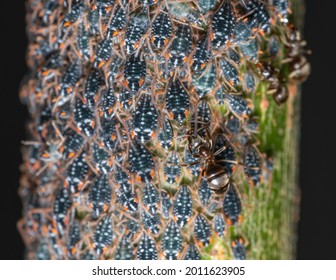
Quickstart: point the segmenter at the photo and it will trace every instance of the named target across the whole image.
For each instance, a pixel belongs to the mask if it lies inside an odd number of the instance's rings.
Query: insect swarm
[[[51,1],[27,0],[27,29],[29,41],[27,63],[30,71],[22,87],[20,96],[30,113],[27,140],[23,146],[22,180],[19,193],[24,205],[23,216],[18,225],[27,249],[27,258],[34,259],[240,259],[293,258],[288,241],[293,235],[293,203],[284,197],[294,193],[294,158],[287,156],[294,150],[295,134],[290,130],[293,108],[298,83],[306,79],[310,69],[306,57],[305,45],[292,23],[296,1],[225,0],[221,1],[130,0],[104,1]],[[271,157],[274,167],[268,170],[266,162]]]

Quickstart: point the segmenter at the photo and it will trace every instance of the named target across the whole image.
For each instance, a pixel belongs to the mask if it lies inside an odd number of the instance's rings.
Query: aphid
[[[54,219],[56,222],[57,229],[60,236],[62,236],[69,222],[69,211],[72,204],[71,197],[68,189],[66,188],[61,188],[57,193],[55,197],[53,208],[53,213]]]
[[[140,227],[139,223],[133,220],[134,219],[129,219],[126,225],[125,230],[126,237],[130,240],[131,240],[136,237],[137,234],[139,233]]]
[[[66,184],[66,187],[69,187],[72,193],[76,193],[81,190],[84,184],[84,180],[86,177],[89,171],[89,167],[87,163],[86,162],[86,153],[83,151],[78,157],[73,160],[66,171],[67,176],[65,180]]]
[[[169,65],[170,65],[174,68],[178,67],[179,66],[184,62],[186,62],[188,56],[191,50],[192,43],[191,30],[189,26],[190,25],[179,24],[178,28],[174,34],[175,35],[169,47],[167,56],[169,59]]]
[[[150,214],[144,210],[143,210],[141,214],[142,223],[145,229],[149,230],[152,234],[156,234],[159,233],[160,229],[160,219],[158,214]]]
[[[240,21],[235,25],[234,34],[235,38],[235,42],[239,44],[242,43],[244,43],[250,40],[253,36],[253,31],[251,26],[245,21]]]
[[[87,18],[89,25],[88,23],[89,29],[91,34],[89,35],[94,36],[98,36],[98,35],[100,32],[100,19],[99,10],[97,9],[92,9],[88,11],[88,20]]]
[[[165,258],[169,260],[175,260],[179,257],[182,247],[182,239],[180,231],[176,224],[172,219],[167,226],[164,232],[163,239],[162,237],[161,245]]]
[[[104,16],[111,10],[115,2],[115,0],[97,0],[95,4],[92,6],[92,10],[96,10],[97,9],[99,13],[99,15]]]
[[[237,52],[237,51],[232,48],[229,48],[227,51],[228,58],[233,62],[237,64],[238,66],[240,63],[240,56]]]
[[[215,7],[217,1],[215,0],[197,0],[198,5],[200,8],[202,13],[204,14],[211,10]]]
[[[208,181],[204,178],[202,178],[200,185],[200,186],[198,189],[198,196],[203,206],[208,206],[210,202],[213,191],[210,189]]]
[[[41,238],[41,239],[36,250],[36,259],[39,260],[50,260],[51,258],[48,245],[48,241],[44,238]]]
[[[231,94],[225,94],[224,96],[224,100],[225,100],[229,108],[229,109],[237,118],[244,119],[248,118],[251,113],[251,104],[245,99],[243,97]]]
[[[213,226],[214,230],[218,235],[219,237],[223,237],[225,232],[225,227],[226,227],[224,219],[222,215],[223,214],[216,214],[213,220]]]
[[[232,6],[231,1],[225,0],[219,9],[215,13],[212,18],[211,27],[212,32],[211,34],[212,44],[214,48],[218,48],[222,47],[228,43],[232,38],[234,31],[236,21]]]
[[[115,106],[117,100],[112,87],[105,88],[102,92],[100,104],[100,116],[103,116],[105,119],[110,120],[111,120],[114,114],[114,110]]]
[[[198,71],[204,69],[206,66],[211,56],[210,47],[209,41],[207,37],[206,37],[201,40],[198,43],[196,47],[196,49],[192,57],[192,64],[191,66],[194,71]]]
[[[86,104],[84,104],[80,98],[76,98],[75,102],[74,113],[74,122],[80,131],[84,132],[86,136],[90,137],[93,135],[96,125],[95,116],[94,114]]]
[[[95,253],[99,256],[106,253],[108,249],[108,247],[112,245],[113,237],[113,224],[112,217],[111,215],[107,215],[101,219],[97,225],[93,235],[93,239],[92,243]]]
[[[164,177],[166,182],[170,184],[173,184],[178,182],[181,174],[181,169],[179,156],[178,156],[177,152],[173,151],[168,154],[166,161],[164,165]]]
[[[225,98],[226,90],[223,86],[220,86],[215,92],[214,96],[216,100],[217,100],[219,105],[224,105],[225,101],[224,96]]]
[[[94,142],[91,145],[91,150],[92,160],[97,170],[104,173],[104,174],[108,174],[111,170],[112,172],[113,162],[110,155],[104,148],[100,147],[101,146]]]
[[[287,24],[288,22],[288,17],[289,5],[288,0],[271,0],[272,4],[276,9],[276,13],[280,20],[283,24]]]
[[[166,45],[171,37],[172,33],[172,24],[170,18],[168,14],[164,12],[161,12],[154,20],[152,24],[151,31],[151,41],[154,45],[156,48],[161,49]]]
[[[240,238],[232,241],[231,245],[233,252],[234,258],[237,260],[246,260],[246,249],[244,244],[244,240],[241,238]]]
[[[201,73],[194,73],[192,82],[197,93],[200,98],[211,93],[211,91],[215,88],[216,84],[217,74],[215,65],[212,63],[208,66],[206,70]]]
[[[57,231],[52,224],[49,224],[48,227],[48,240],[52,250],[52,255],[55,255],[55,259],[64,259],[65,256],[64,255],[59,243],[59,239],[56,234],[57,232]]]
[[[190,2],[172,1],[168,1],[168,8],[169,14],[173,15],[172,16],[180,21],[184,22],[188,22],[194,25],[196,25],[201,26],[202,24],[203,17],[195,6],[190,0]]]
[[[239,48],[242,54],[245,59],[250,61],[256,63],[259,61],[259,48],[258,43],[256,38],[253,39],[245,43],[243,43],[239,44]]]
[[[170,199],[170,195],[166,192],[165,191],[161,191],[161,214],[163,218],[168,219],[170,216],[170,208],[171,210],[172,203]]]
[[[111,20],[107,28],[107,37],[112,37],[116,36],[119,32],[125,28],[126,24],[126,10],[119,5],[115,8],[115,9],[114,13],[111,18]]]
[[[146,148],[145,146],[137,142],[133,142],[133,144],[130,148],[129,153],[129,158],[130,170],[131,172],[136,174],[136,177],[137,181],[142,182],[151,182],[154,177],[155,173],[154,166],[154,162],[150,153]]]
[[[110,186],[108,175],[98,175],[98,176],[93,182],[89,189],[88,196],[88,203],[90,207],[93,211],[94,216],[98,218],[100,215],[108,210],[111,200],[111,184]]]
[[[90,34],[88,30],[86,28],[84,22],[83,23],[79,25],[78,29],[77,38],[77,44],[80,56],[85,60],[88,61],[90,60],[92,53],[91,55],[90,38]]]
[[[193,176],[197,176],[200,174],[201,170],[201,163],[200,163],[198,158],[194,157],[192,153],[190,151],[188,147],[186,147],[185,150],[184,156],[184,160],[186,164],[187,169],[190,171]]]
[[[98,99],[98,92],[102,83],[102,78],[99,70],[93,68],[90,72],[87,78],[84,89],[83,95],[85,103],[87,104],[89,108],[93,109]]]
[[[242,219],[242,214],[241,216],[242,209],[242,205],[240,197],[236,188],[236,186],[231,183],[229,186],[223,201],[223,209],[224,215],[228,221],[228,225],[234,225],[241,221]]]
[[[102,128],[99,134],[99,137],[102,142],[103,146],[110,151],[115,151],[117,147],[118,141],[118,137],[116,129],[116,124],[114,119],[113,118],[109,120],[105,120],[101,121],[101,128]]]
[[[247,71],[244,75],[243,82],[243,87],[246,93],[253,94],[255,92],[256,88],[256,83],[254,75],[251,71]]]
[[[174,220],[177,224],[178,226],[182,227],[186,225],[190,219],[190,218],[192,214],[193,207],[191,194],[190,190],[188,186],[181,186],[179,191],[175,199],[174,204],[173,210],[174,216]]]
[[[138,211],[138,198],[135,193],[130,190],[125,191],[117,192],[117,202],[121,204],[123,206],[123,210],[134,213]]]
[[[139,141],[143,142],[147,142],[151,139],[154,139],[155,133],[157,129],[158,125],[157,121],[158,117],[158,113],[152,102],[150,94],[144,93],[140,97],[134,110],[133,115],[133,121],[132,119],[133,126],[132,137],[136,136]]]
[[[140,260],[157,260],[158,256],[158,253],[156,247],[155,241],[145,233],[143,233],[141,240],[140,240],[137,252],[137,258]]]
[[[61,79],[61,81],[59,85],[60,95],[64,96],[72,94],[74,91],[74,89],[81,76],[81,69],[80,64],[78,60],[74,60],[65,71],[65,73]]]
[[[112,56],[113,52],[113,42],[111,38],[105,38],[98,44],[95,58],[94,63],[94,67],[100,68],[103,67]]]
[[[133,98],[134,94],[128,90],[124,88],[119,92],[118,96],[118,100],[121,105],[121,107],[128,111],[130,110],[133,104]]]
[[[119,166],[116,167],[116,172],[114,174],[114,180],[116,184],[118,184],[129,183],[131,179],[129,175]]]
[[[80,241],[81,241],[81,237],[80,230],[78,222],[76,222],[72,224],[69,231],[68,242],[67,248],[70,255],[74,255],[77,253]]]
[[[226,81],[232,86],[238,86],[240,82],[239,80],[239,76],[238,69],[230,62],[226,59],[224,58],[220,60],[220,66],[222,70],[222,74],[223,74]]]
[[[84,143],[84,140],[82,136],[71,129],[68,129],[65,133],[65,140],[63,144],[60,149],[62,154],[63,154],[63,159],[70,159],[74,157],[82,147]]]
[[[163,148],[167,150],[172,146],[173,140],[173,130],[169,120],[165,118],[161,129],[157,137],[160,144]]]
[[[269,33],[270,29],[270,16],[268,10],[267,10],[263,1],[255,0],[251,0],[246,3],[245,2],[244,8],[246,9],[247,19],[249,24],[252,28],[256,29],[260,32],[265,33]]]
[[[136,93],[140,89],[143,84],[145,80],[146,72],[146,62],[139,56],[132,55],[129,58],[126,62],[125,68],[124,69],[125,83],[128,88],[131,92]]]
[[[277,36],[274,35],[269,38],[268,47],[268,49],[269,53],[272,58],[275,58],[280,50],[280,44],[279,40]]]
[[[200,253],[195,245],[196,244],[189,244],[186,251],[184,258],[184,260],[200,260],[201,258]]]
[[[77,21],[81,16],[83,12],[84,8],[83,2],[79,2],[71,7],[71,11],[65,15],[62,21],[62,26],[65,27],[69,26]]]
[[[171,118],[173,118],[181,124],[186,117],[188,116],[190,103],[189,102],[189,95],[182,84],[177,78],[174,82],[173,80],[169,82],[168,89],[165,97],[166,101],[166,107],[169,113]]]
[[[126,235],[123,235],[120,241],[116,250],[116,253],[115,260],[132,260],[133,258],[133,252],[132,247],[130,241],[127,237]]]
[[[211,241],[211,238],[212,232],[210,224],[209,224],[204,216],[200,214],[199,213],[196,217],[195,221],[194,230],[195,237],[197,240],[200,247],[205,247],[209,245]]]
[[[145,206],[146,210],[152,214],[154,214],[157,212],[159,201],[159,194],[157,190],[153,184],[151,183],[147,183],[143,189],[142,192],[142,197],[143,205]]]
[[[111,62],[109,66],[109,70],[107,74],[108,76],[108,80],[111,86],[116,80],[116,78],[121,72],[120,67],[124,64],[124,60],[117,55],[114,55],[112,58]]]
[[[262,166],[261,168],[262,163],[261,158],[258,151],[256,147],[252,145],[248,145],[245,147],[244,158],[244,170],[245,174],[247,177],[250,185],[253,186],[258,186],[262,180]]]
[[[43,79],[48,79],[53,77],[55,72],[56,71],[62,66],[62,62],[61,58],[60,53],[59,51],[56,51],[49,54],[39,72],[39,76],[43,77]]]
[[[126,29],[125,37],[125,41],[126,49],[127,53],[130,54],[134,52],[139,48],[140,44],[140,40],[145,33],[149,25],[148,16],[145,14],[135,14],[130,20],[128,25]]]

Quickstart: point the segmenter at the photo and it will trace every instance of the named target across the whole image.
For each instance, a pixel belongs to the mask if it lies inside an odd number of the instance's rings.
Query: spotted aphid
[[[154,177],[155,173],[154,166],[154,162],[150,153],[146,148],[145,146],[139,143],[135,142],[133,142],[133,144],[130,149],[129,152],[129,157],[130,171],[135,174],[136,174],[136,177],[137,181],[142,182],[151,182]]]
[[[193,207],[192,198],[190,190],[188,186],[181,186],[179,191],[174,201],[173,211],[174,217],[174,221],[181,227],[185,226],[188,222],[189,221],[191,216],[192,216]]]
[[[100,147],[100,145],[94,142],[91,145],[91,152],[92,160],[96,169],[99,171],[105,173],[103,174],[108,174],[112,169],[113,165],[113,162],[110,155],[104,148]]]
[[[96,126],[95,117],[95,116],[92,110],[85,104],[84,104],[80,98],[76,98],[75,102],[74,113],[74,122],[80,131],[84,132],[85,135],[89,137],[93,135]]]
[[[198,196],[203,206],[208,206],[210,202],[213,191],[209,188],[209,184],[207,180],[204,178],[202,178],[200,185],[200,186],[198,189]]]
[[[55,256],[54,259],[65,259],[64,252],[63,252],[59,243],[59,239],[57,235],[57,231],[53,225],[49,224],[48,227],[48,241],[49,245],[51,248],[52,255]]]
[[[96,103],[98,100],[98,94],[100,87],[102,83],[102,77],[99,70],[97,69],[92,69],[89,74],[86,81],[83,94],[84,100],[88,107],[92,109],[94,108]]]
[[[132,219],[129,219],[126,224],[125,228],[125,232],[126,236],[129,240],[131,240],[137,237],[139,233],[140,229],[140,226],[138,222]]]
[[[172,25],[171,20],[168,14],[164,12],[161,12],[154,20],[152,24],[151,31],[151,41],[154,45],[156,48],[161,49],[167,44],[172,35]]]
[[[228,225],[234,225],[241,221],[242,219],[242,214],[241,216],[242,209],[242,205],[240,197],[237,188],[236,190],[236,186],[231,183],[225,196],[223,202],[223,209],[224,215],[228,221]]]
[[[181,252],[182,246],[182,239],[180,231],[175,222],[171,220],[167,226],[164,232],[163,239],[162,237],[161,245],[165,258],[169,260],[176,260],[179,256]]]
[[[217,75],[216,68],[212,62],[207,69],[201,73],[194,73],[192,82],[197,93],[200,98],[211,93],[211,91],[215,88],[217,80]]]
[[[258,186],[262,180],[262,161],[259,153],[256,147],[252,145],[248,145],[245,147],[244,158],[244,172],[248,180],[250,185],[254,186]]]
[[[61,188],[56,194],[53,206],[53,213],[54,219],[56,222],[57,230],[60,236],[62,236],[69,222],[69,211],[72,204],[71,197],[71,196],[68,189],[66,188]]]
[[[105,254],[108,249],[109,246],[111,246],[113,239],[113,226],[112,215],[107,215],[101,219],[97,225],[95,230],[93,236],[92,244],[95,252],[98,256]]]
[[[234,258],[237,260],[246,260],[246,249],[244,244],[244,240],[241,238],[237,239],[236,239],[231,242],[231,246],[233,253]]]
[[[126,183],[131,181],[131,179],[127,172],[126,172],[119,166],[116,167],[116,172],[114,174],[114,181],[115,183],[120,185],[121,184]]]
[[[153,215],[143,210],[141,214],[141,217],[142,223],[145,229],[149,230],[152,234],[158,234],[160,230],[160,219],[158,214],[153,214]]]
[[[122,108],[128,111],[132,108],[133,102],[133,100],[134,94],[130,91],[124,88],[118,93],[118,100]]]
[[[215,7],[217,1],[215,0],[197,0],[198,5],[200,8],[202,13],[204,14],[211,10]]]
[[[166,101],[166,107],[170,115],[170,117],[174,119],[180,123],[182,123],[184,119],[188,116],[190,103],[189,102],[189,95],[182,84],[177,78],[175,81],[170,81],[169,83],[167,92],[165,97]]]
[[[280,20],[283,24],[287,24],[288,22],[288,17],[289,5],[288,0],[271,0],[272,4],[275,8],[276,9],[276,13]]]
[[[140,56],[131,55],[126,62],[125,68],[124,69],[125,83],[128,88],[131,92],[136,93],[140,89],[143,84],[145,80],[146,74],[146,62]]]
[[[126,24],[126,10],[122,7],[119,4],[115,9],[110,22],[108,26],[106,31],[108,37],[112,37],[116,36],[119,32],[125,28]]]
[[[213,226],[214,230],[218,235],[220,237],[224,236],[225,230],[225,222],[223,217],[222,214],[216,214],[213,220]]]
[[[67,169],[66,172],[67,175],[65,180],[66,184],[66,187],[69,187],[71,192],[73,193],[77,193],[81,190],[84,185],[84,181],[89,171],[89,167],[87,163],[86,162],[86,153],[82,152],[78,157],[73,160]]]
[[[248,71],[244,74],[243,83],[244,92],[253,94],[255,92],[256,88],[256,83],[254,75],[252,72],[253,71]]]
[[[185,255],[183,259],[186,260],[200,260],[201,258],[200,252],[199,251],[195,245],[196,244],[189,244],[186,250]]]
[[[166,219],[170,218],[170,210],[172,206],[172,202],[171,201],[170,196],[167,192],[163,191],[161,191],[161,213],[162,217]]]
[[[138,198],[134,192],[131,191],[133,190],[128,190],[126,191],[124,190],[120,192],[117,192],[117,202],[121,204],[123,208],[123,210],[129,212],[134,213],[138,211],[138,205],[139,207]],[[125,187],[124,183],[123,186]]]
[[[132,246],[129,239],[128,239],[126,235],[123,235],[117,247],[116,251],[115,260],[132,260],[133,258],[133,251]]]
[[[226,93],[227,90],[222,86],[218,88],[215,92],[214,96],[217,101],[219,105],[224,105],[225,101],[224,97]]]
[[[241,61],[240,60],[240,56],[238,52],[234,49],[233,48],[229,48],[227,51],[227,55],[229,59],[233,62],[238,65],[240,65]]]
[[[144,35],[148,28],[149,24],[148,16],[145,14],[135,14],[131,19],[126,29],[125,38],[126,51],[129,55],[130,54],[134,52],[138,49],[140,45],[140,41],[143,35]]]
[[[175,68],[180,65],[184,62],[186,62],[188,56],[191,50],[192,42],[191,30],[189,26],[190,25],[179,24],[178,28],[174,34],[175,34],[170,46],[169,47],[167,56],[168,56],[170,65]]]
[[[204,20],[204,19],[199,11],[194,4],[190,1],[186,2],[178,1],[168,1],[167,6],[169,14],[171,15],[178,20],[185,23],[187,22],[193,25],[197,25],[201,27]]]
[[[259,47],[258,42],[256,38],[253,39],[245,43],[243,43],[239,44],[239,48],[242,54],[245,59],[250,61],[254,63],[258,63],[259,59]]]
[[[250,40],[253,36],[253,30],[251,26],[245,21],[241,21],[237,23],[234,30],[235,42],[238,43],[244,43]]]
[[[75,131],[71,129],[69,129],[64,133],[65,139],[60,149],[63,155],[63,159],[70,159],[74,157],[79,151],[83,146],[84,142],[84,138],[79,134]]]
[[[163,124],[157,137],[160,144],[163,148],[168,150],[172,145],[173,141],[173,130],[169,120],[165,118]]]
[[[115,0],[97,0],[95,4],[93,5],[91,9],[94,10],[96,10],[97,9],[100,15],[103,16],[104,16],[112,9],[115,2]]]
[[[214,48],[218,48],[222,47],[230,41],[234,32],[236,21],[234,13],[232,6],[231,1],[225,0],[221,7],[217,10],[213,16],[211,25],[212,33],[212,44]]]
[[[97,47],[97,50],[95,55],[94,66],[98,68],[99,68],[103,67],[112,56],[113,52],[113,42],[111,38],[105,38],[105,39],[101,41]]]
[[[78,82],[81,76],[81,69],[80,64],[78,60],[74,60],[69,66],[65,71],[65,72],[61,80],[59,86],[61,96],[65,96],[73,93],[77,82]]]
[[[206,37],[201,40],[200,40],[196,46],[196,49],[192,57],[192,64],[191,66],[194,71],[198,71],[203,69],[206,67],[207,63],[211,57],[210,46],[209,42],[208,37]]]
[[[144,92],[140,97],[134,110],[133,115],[133,121],[132,119],[133,126],[132,137],[136,136],[139,141],[143,142],[148,142],[149,140],[154,138],[158,125],[157,121],[158,117],[158,112],[154,106],[150,95]]]
[[[100,17],[98,9],[91,9],[88,11],[88,15],[87,18],[90,34],[90,36],[95,37],[100,33]]]
[[[108,120],[111,120],[114,114],[114,109],[117,100],[112,87],[105,88],[102,92],[100,104],[100,116],[103,117]]]
[[[164,165],[164,175],[165,181],[169,183],[169,184],[173,184],[178,182],[181,174],[181,169],[179,156],[178,156],[177,152],[173,151],[172,152],[168,154],[166,161]]]
[[[246,17],[250,26],[255,29],[256,29],[260,32],[264,33],[268,33],[270,30],[270,16],[268,11],[263,1],[257,0],[249,0],[249,1],[245,3],[244,8],[246,11],[247,16]]]
[[[227,104],[229,109],[237,118],[241,119],[245,119],[249,117],[251,113],[251,103],[250,103],[245,99],[243,97],[231,94],[225,94],[224,98]]]
[[[202,215],[198,214],[196,217],[195,221],[194,230],[195,237],[197,240],[200,247],[205,247],[209,245],[211,241],[211,238],[212,232],[210,224],[207,222],[206,218]]]
[[[110,120],[105,120],[101,121],[101,130],[99,133],[99,137],[102,142],[103,146],[108,150],[111,151],[115,151],[118,146],[118,137],[117,133],[115,120],[113,118]]]
[[[68,252],[69,255],[71,256],[75,255],[78,251],[79,246],[81,239],[81,234],[78,222],[76,222],[72,224],[69,231],[68,242],[67,246]]]
[[[88,61],[90,60],[92,53],[91,54],[92,50],[90,44],[90,34],[88,30],[86,28],[84,23],[82,23],[78,28],[77,36],[76,41],[77,39],[77,44],[80,56],[85,60]]]
[[[224,58],[220,60],[220,66],[224,77],[226,81],[227,82],[232,86],[238,86],[240,82],[239,80],[239,76],[238,69],[230,62],[226,59]]]
[[[156,213],[158,209],[159,199],[159,194],[157,190],[153,184],[151,183],[147,183],[143,189],[142,192],[142,197],[143,205],[145,206],[146,210],[152,214],[154,214]]]
[[[88,196],[88,202],[89,206],[93,211],[93,213],[95,217],[99,217],[100,215],[108,210],[111,200],[111,184],[110,186],[108,175],[98,175],[98,176],[93,182],[89,189]]]
[[[137,258],[140,260],[157,260],[158,256],[158,254],[155,241],[145,233],[143,233],[142,237],[139,243],[137,253]]]
[[[79,2],[71,7],[71,11],[65,15],[62,21],[62,25],[63,27],[67,27],[73,24],[80,18],[82,14],[84,9],[84,5],[83,2]]]
[[[197,176],[200,174],[201,168],[201,163],[195,163],[200,161],[199,160],[199,159],[194,157],[190,152],[187,146],[185,149],[184,158],[184,160],[187,166],[187,168],[193,176]]]
[[[116,54],[112,57],[112,58],[111,62],[109,66],[109,70],[107,74],[108,76],[108,80],[111,86],[116,80],[116,78],[121,72],[121,67],[124,63],[124,60]]]

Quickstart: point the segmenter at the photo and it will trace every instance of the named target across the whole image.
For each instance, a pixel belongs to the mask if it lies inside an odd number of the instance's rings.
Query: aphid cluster
[[[30,71],[21,90],[21,99],[28,106],[30,114],[29,138],[24,147],[24,170],[20,192],[23,202],[25,214],[19,224],[27,249],[27,257],[33,259],[200,259],[203,249],[219,238],[227,242],[233,256],[238,259],[246,258],[245,241],[235,236],[228,236],[227,229],[241,223],[244,213],[239,176],[244,173],[249,187],[259,187],[263,181],[265,156],[258,150],[256,138],[258,131],[258,116],[251,104],[259,84],[263,84],[272,95],[278,104],[284,103],[287,93],[282,69],[277,69],[272,63],[280,58],[291,71],[288,80],[303,81],[309,72],[309,65],[304,56],[303,44],[295,28],[290,25],[287,1],[231,0],[218,1],[132,0],[71,0],[29,0],[28,5],[28,35],[29,39],[28,64]],[[280,48],[283,37],[286,43]]]

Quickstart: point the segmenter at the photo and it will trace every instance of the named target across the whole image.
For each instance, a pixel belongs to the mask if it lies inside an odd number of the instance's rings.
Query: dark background
[[[306,0],[307,10],[304,37],[309,42],[308,46],[313,52],[309,59],[312,65],[312,74],[303,87],[302,104],[301,161],[300,185],[302,189],[301,214],[297,255],[298,259],[335,259],[336,244],[335,219],[336,190],[335,181],[336,176],[335,163],[336,156],[335,149],[335,125],[336,107],[335,98],[336,76],[335,45],[333,41],[335,36],[334,9],[322,5],[321,1],[311,0]],[[15,225],[21,214],[21,203],[17,193],[19,181],[19,172],[18,167],[21,161],[20,148],[20,141],[25,138],[24,131],[24,124],[27,113],[25,107],[21,105],[18,99],[18,90],[21,79],[26,71],[25,60],[25,50],[27,43],[25,35],[25,13],[24,0],[10,0],[1,2],[0,62],[1,67],[0,84],[0,137],[1,141],[0,158],[1,162],[0,205],[0,233],[1,238],[0,259],[21,259],[23,255],[23,244]]]

